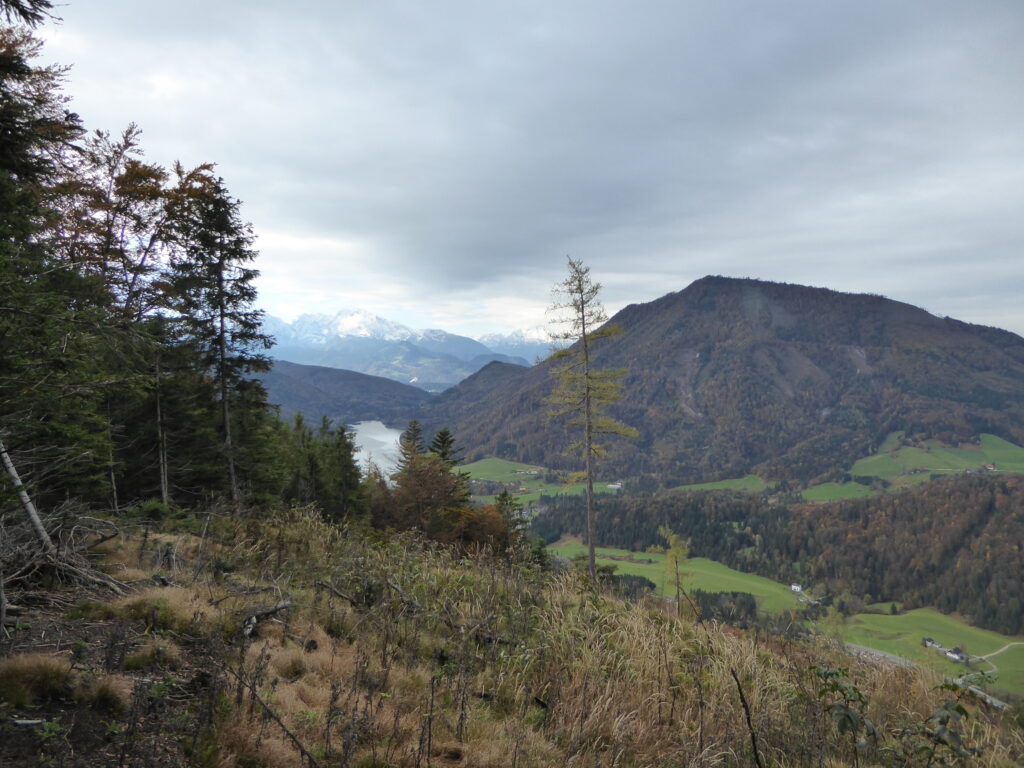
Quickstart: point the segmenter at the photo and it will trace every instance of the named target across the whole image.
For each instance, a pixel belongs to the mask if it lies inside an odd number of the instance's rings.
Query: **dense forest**
[[[1009,634],[1024,634],[1024,511],[1024,482],[1019,478],[961,475],[943,478],[915,488],[870,498],[822,504],[776,503],[738,492],[676,492],[629,496],[599,496],[595,538],[602,545],[638,550],[663,543],[658,527],[666,525],[689,541],[690,554],[719,561],[732,567],[783,581],[796,580],[825,593],[842,596],[845,605],[860,605],[881,601],[900,601],[907,607],[933,606],[945,612],[963,614],[975,624]],[[580,534],[584,529],[584,511],[580,497],[565,496],[543,499],[544,509],[533,521],[533,530],[550,542],[565,533]]]
[[[313,503],[332,521],[379,518],[392,527],[411,526],[448,540],[497,535],[502,512],[472,507],[454,460],[441,458],[417,437],[408,443],[401,470],[391,483],[375,472],[363,478],[355,462],[352,437],[342,424],[280,420],[257,377],[269,367],[265,353],[272,340],[262,332],[254,285],[255,233],[213,163],[165,167],[145,161],[139,127],[130,125],[120,132],[87,131],[64,91],[65,67],[36,65],[41,43],[25,27],[4,27],[0,32],[0,435],[6,471],[0,477],[0,503],[9,527],[26,517],[30,504],[45,513],[50,531],[70,531],[89,512],[139,513],[158,517],[192,507],[256,510]],[[415,489],[429,478],[429,501]],[[453,453],[450,436],[440,450]],[[3,555],[7,573],[18,571]]]

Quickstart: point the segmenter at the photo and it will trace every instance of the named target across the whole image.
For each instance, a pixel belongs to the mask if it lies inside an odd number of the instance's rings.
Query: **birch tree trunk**
[[[0,441],[0,457],[7,473],[11,479],[24,509],[31,523],[44,550],[51,555],[56,555],[57,551],[53,542],[42,523],[37,511],[22,482],[18,473],[2,441]]]

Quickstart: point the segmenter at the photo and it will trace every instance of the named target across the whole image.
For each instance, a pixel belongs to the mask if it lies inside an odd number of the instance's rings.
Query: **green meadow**
[[[762,491],[767,487],[767,483],[757,475],[748,475],[744,477],[680,486],[672,490],[692,491],[705,490],[736,490],[757,493]]]
[[[831,501],[863,497],[873,495],[874,491],[867,486],[855,482],[841,483],[830,482],[821,485],[813,486],[802,492],[802,497],[808,501]]]
[[[934,475],[950,474],[973,470],[980,470],[989,465],[995,466],[995,472],[1024,473],[1024,449],[991,434],[982,434],[978,444],[955,447],[946,445],[936,440],[931,440],[912,446],[903,444],[904,432],[892,432],[885,438],[877,454],[859,460],[849,469],[849,474],[858,477],[873,477],[885,480],[895,487],[907,487],[927,482]],[[869,496],[877,492],[867,486],[854,482],[842,483],[827,483],[809,488],[801,494],[807,501],[831,501]]]
[[[937,650],[924,647],[921,642],[924,637],[930,637],[946,648],[959,647],[972,656],[986,655],[1015,642],[1024,642],[1024,637],[1008,636],[971,626],[955,618],[924,607],[898,615],[864,613],[849,618],[844,621],[834,618],[821,627],[827,631],[835,633],[845,642],[872,648],[902,657],[951,677],[958,677],[967,671],[964,665],[953,663]],[[997,680],[991,687],[994,692],[1024,695],[1024,645],[1011,647],[991,659],[997,670]],[[974,664],[973,670],[991,671],[991,664],[981,661]]]
[[[691,558],[684,561],[682,583],[684,588],[691,591],[698,589],[710,592],[745,592],[754,595],[761,609],[768,612],[776,612],[798,607],[799,603],[789,587],[762,577],[737,571],[719,563],[703,558]],[[600,547],[596,549],[598,565],[615,565],[617,573],[642,576],[657,584],[657,593],[667,597],[674,596],[674,581],[665,563],[665,555],[652,553],[632,553],[626,550]],[[575,556],[586,552],[586,548],[579,540],[566,538],[548,548],[550,552],[570,559]]]
[[[932,474],[945,474],[983,468],[987,465],[994,465],[998,472],[1024,472],[1024,449],[991,434],[982,434],[977,445],[947,446],[936,440],[930,440],[918,445],[910,446],[901,444],[905,435],[901,432],[896,432],[889,435],[877,454],[857,461],[850,470],[851,475],[879,477],[899,485],[911,484],[924,481]]]
[[[544,495],[577,495],[585,493],[586,487],[584,483],[552,483],[545,481],[544,476],[548,470],[539,466],[524,464],[496,458],[487,458],[460,467],[461,471],[468,473],[472,478],[502,483],[524,504],[534,501]],[[610,481],[596,481],[595,486],[595,493],[615,493],[607,487]],[[477,501],[488,502],[493,501],[494,496],[476,496]]]
[[[964,622],[925,607],[894,616],[887,613],[863,613],[844,619],[834,613],[817,628],[839,637],[845,642],[890,653],[951,677],[963,676],[966,668],[949,660],[937,650],[923,647],[921,640],[929,636],[946,648],[959,647],[974,656],[989,654],[1014,642],[1024,642],[1024,637],[1013,637],[970,626]],[[740,572],[706,558],[689,558],[683,566],[683,587],[690,591],[699,589],[710,592],[746,592],[755,596],[760,610],[771,613],[796,608],[801,606],[789,586],[758,576]],[[665,562],[665,555],[612,548],[598,547],[596,551],[598,565],[615,565],[617,573],[643,576],[657,585],[657,594],[668,597],[674,596],[674,583]],[[1008,648],[991,659],[997,670],[997,680],[990,688],[997,695],[1024,695],[1024,644]],[[548,547],[550,553],[570,559],[587,551],[579,539],[566,538]],[[991,664],[978,661],[972,669],[990,672]],[[873,607],[883,611],[888,610],[889,602]]]
[[[990,434],[982,434],[978,444],[953,447],[932,439],[914,447],[902,444],[906,435],[902,432],[893,432],[886,437],[876,454],[858,460],[849,470],[849,475],[882,479],[897,487],[905,487],[927,482],[934,474],[947,474],[981,469],[992,464],[997,472],[1024,473],[1024,448]],[[838,483],[830,482],[811,487],[802,492],[802,497],[808,501],[819,502],[832,501],[870,496],[879,491],[866,485],[855,482]],[[681,491],[714,490],[734,490],[758,493],[769,487],[767,482],[754,474],[739,478],[680,486],[674,489]]]

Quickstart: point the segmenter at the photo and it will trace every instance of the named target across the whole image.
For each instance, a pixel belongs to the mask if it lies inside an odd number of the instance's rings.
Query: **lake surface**
[[[371,462],[375,463],[386,475],[391,474],[396,468],[399,456],[398,442],[403,430],[389,428],[380,421],[364,421],[350,425],[350,430],[354,432],[356,445],[358,450],[356,456],[361,468],[365,471]]]

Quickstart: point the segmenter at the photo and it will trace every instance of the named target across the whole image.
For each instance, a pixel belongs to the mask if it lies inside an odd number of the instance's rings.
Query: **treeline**
[[[310,425],[299,415],[284,424],[256,376],[270,366],[265,353],[273,341],[261,330],[262,313],[255,309],[255,235],[213,164],[163,166],[144,160],[140,130],[132,124],[119,134],[88,132],[63,91],[65,68],[35,64],[41,44],[24,27],[0,27],[0,442],[5,464],[0,476],[0,514],[9,526],[31,516],[16,486],[23,481],[29,500],[47,516],[75,524],[84,512],[133,513],[155,517],[217,504],[232,512],[270,510],[286,505],[314,505],[329,520],[363,520],[384,527],[417,529],[440,541],[508,546],[517,538],[517,506],[508,496],[492,507],[473,508],[450,433],[442,430],[428,447],[413,424],[403,440],[403,462],[393,477],[359,471],[351,432],[328,421]],[[0,0],[0,15],[10,6]]]
[[[906,608],[933,606],[946,613],[961,613],[977,625],[1009,634],[1024,634],[1024,484],[1024,477],[956,476],[937,480],[910,491],[873,498],[794,508],[783,538],[777,540],[784,556],[802,564],[804,573],[812,582],[825,581],[840,585],[865,601],[902,600]]]
[[[115,510],[147,497],[184,505],[222,495],[234,503],[284,489],[283,466],[273,460],[283,435],[253,374],[269,365],[263,353],[271,342],[260,330],[260,313],[254,309],[254,234],[212,163],[168,168],[143,160],[139,129],[132,124],[117,136],[101,131],[88,133],[63,92],[64,68],[34,64],[40,45],[25,28],[0,28],[0,436],[15,466],[30,485],[38,505],[47,509],[67,500],[88,499]]]
[[[599,496],[595,535],[599,544],[637,550],[663,543],[657,529],[665,524],[688,540],[691,555],[713,559],[736,569],[783,581],[793,580],[841,596],[845,605],[898,601],[908,608],[933,606],[946,613],[960,613],[979,626],[1010,634],[1024,634],[1024,497],[1024,478],[956,475],[897,493],[827,504],[772,504],[752,496],[726,492],[672,493],[636,496]],[[584,529],[583,507],[578,497],[547,498],[532,525],[535,532],[550,542],[565,533],[580,534]]]

